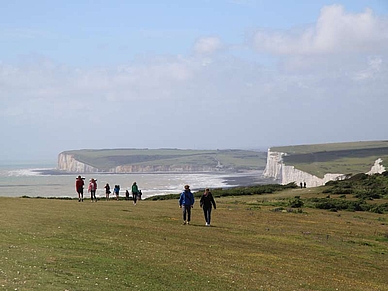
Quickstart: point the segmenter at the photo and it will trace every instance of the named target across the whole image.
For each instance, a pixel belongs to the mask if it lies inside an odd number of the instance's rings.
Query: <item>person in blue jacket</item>
[[[181,194],[179,200],[179,207],[182,208],[183,220],[184,221],[183,224],[189,224],[191,219],[191,210],[193,207],[195,201],[194,200],[194,196],[190,190],[189,185],[185,185],[184,187],[184,191]],[[187,221],[186,219],[187,217]]]

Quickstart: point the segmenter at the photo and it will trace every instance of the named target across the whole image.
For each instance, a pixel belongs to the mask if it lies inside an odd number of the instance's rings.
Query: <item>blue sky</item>
[[[55,160],[59,152],[72,149],[93,148],[176,148],[211,149],[238,148],[247,149],[286,145],[388,139],[385,123],[388,86],[388,2],[384,0],[314,1],[199,0],[195,1],[82,1],[0,1],[0,127],[4,137],[0,147],[0,161],[19,159],[33,160],[46,159]]]

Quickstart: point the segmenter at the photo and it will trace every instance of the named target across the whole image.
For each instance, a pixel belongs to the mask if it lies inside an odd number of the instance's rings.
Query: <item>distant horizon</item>
[[[87,150],[103,150],[134,149],[149,149],[153,150],[162,149],[192,150],[249,150],[263,152],[267,152],[269,148],[284,147],[296,146],[313,145],[318,145],[318,143],[313,143],[314,144],[306,144],[284,145],[270,146],[266,147],[246,148],[218,148],[213,149],[207,148],[201,149],[179,148],[165,148],[167,147],[155,148],[146,147],[140,148],[125,147],[113,148],[89,148],[75,149],[65,150],[58,153],[55,157],[51,158],[23,159],[0,159],[0,166],[7,166],[30,165],[39,164],[44,165],[48,165],[53,164],[56,166],[59,153],[70,151]],[[377,140],[365,140],[351,141],[333,142],[319,143],[320,144],[335,144],[346,143],[369,142],[383,142],[388,140],[382,139]]]

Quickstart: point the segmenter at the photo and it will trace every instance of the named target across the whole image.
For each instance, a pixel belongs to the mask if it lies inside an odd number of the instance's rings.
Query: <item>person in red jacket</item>
[[[83,194],[84,182],[84,178],[83,178],[80,176],[79,175],[76,179],[76,183],[75,185],[76,191],[78,194],[79,202],[82,201],[83,203]]]

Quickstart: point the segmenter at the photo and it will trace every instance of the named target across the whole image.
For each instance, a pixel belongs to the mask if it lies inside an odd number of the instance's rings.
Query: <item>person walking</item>
[[[83,179],[80,175],[76,178],[76,182],[75,185],[76,191],[78,194],[78,202],[83,202],[83,197],[84,181],[84,177]]]
[[[120,185],[115,185],[114,190],[114,192],[116,196],[116,200],[118,201],[119,199]]]
[[[131,191],[132,189],[133,204],[136,205],[138,192],[139,192],[138,187],[136,182],[134,182],[132,186],[132,187]]]
[[[179,207],[182,208],[183,220],[183,224],[190,224],[191,218],[191,210],[193,207],[195,201],[194,196],[190,190],[190,186],[185,184],[184,189],[184,190],[181,194],[179,200]]]
[[[140,189],[138,190],[137,201],[141,201],[142,197],[142,192]]]
[[[94,198],[95,202],[97,202],[96,194],[97,186],[97,180],[96,180],[93,178],[92,178],[89,183],[88,190],[88,192],[90,192],[91,197],[91,201],[92,203]]]
[[[209,188],[206,188],[205,191],[201,197],[200,202],[200,206],[202,207],[204,214],[206,224],[204,225],[209,226],[210,226],[211,218],[211,214],[212,208],[213,206],[215,210],[216,208],[216,204],[211,192],[210,192]]]
[[[106,194],[106,200],[108,201],[109,200],[109,196],[111,192],[110,190],[110,186],[107,182],[105,186],[104,186]]]
[[[129,196],[130,196],[128,189],[126,189],[125,196],[125,200],[129,200]]]

